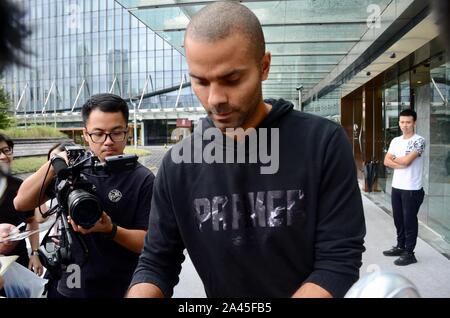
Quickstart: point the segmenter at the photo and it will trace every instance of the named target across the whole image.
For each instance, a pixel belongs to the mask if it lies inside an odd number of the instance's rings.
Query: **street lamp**
[[[298,90],[299,97],[299,101],[298,106],[300,111],[302,111],[302,95],[303,85],[300,85],[296,87],[297,92]]]
[[[136,107],[136,103],[130,98],[130,102],[133,106],[133,123],[134,127],[133,132],[134,148],[137,148],[137,120],[136,115],[137,111]]]

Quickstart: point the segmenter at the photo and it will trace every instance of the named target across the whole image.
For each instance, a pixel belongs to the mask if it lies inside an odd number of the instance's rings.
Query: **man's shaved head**
[[[247,39],[249,48],[253,50],[258,61],[262,58],[265,52],[265,44],[264,37],[261,25],[258,19],[251,10],[237,2],[231,1],[219,1],[206,6],[199,11],[192,19],[188,25],[185,36],[185,40],[188,38],[201,41],[209,42],[213,42],[224,39],[233,34],[241,34]]]

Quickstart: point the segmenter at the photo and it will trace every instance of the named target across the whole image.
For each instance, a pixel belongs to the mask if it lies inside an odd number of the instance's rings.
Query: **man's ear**
[[[262,81],[266,80],[268,77],[270,69],[271,59],[271,54],[270,52],[266,52],[263,57],[262,60],[262,66],[261,70],[262,74]]]
[[[131,127],[132,126],[127,126],[126,132],[127,130],[126,136],[124,141],[125,145],[129,142],[127,141],[130,141],[133,135],[133,131]]]
[[[83,139],[85,144],[88,144],[88,139],[89,137],[87,133],[87,129],[84,127],[82,131],[82,139]]]

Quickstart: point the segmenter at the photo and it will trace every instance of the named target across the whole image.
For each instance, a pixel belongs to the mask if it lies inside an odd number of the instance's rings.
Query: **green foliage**
[[[3,133],[7,135],[12,138],[41,138],[50,137],[57,138],[61,137],[66,139],[68,137],[63,133],[53,127],[47,126],[28,126],[27,128],[21,127],[17,127],[4,130],[0,130]]]
[[[124,149],[124,153],[127,154],[135,154],[140,157],[142,157],[147,156],[151,154],[150,151],[143,149],[136,148],[132,147],[127,147]]]
[[[42,156],[38,157],[23,157],[17,158],[12,161],[12,167],[11,165],[12,174],[24,173],[33,172],[37,171],[47,160],[47,156]]]
[[[9,118],[8,112],[10,105],[10,101],[8,95],[1,86],[0,89],[0,129],[5,129],[11,126],[13,122],[10,117]]]

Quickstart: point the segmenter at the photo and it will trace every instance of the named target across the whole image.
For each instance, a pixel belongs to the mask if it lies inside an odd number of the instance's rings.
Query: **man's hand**
[[[410,153],[402,157],[397,157],[393,158],[393,162],[402,165],[406,167],[410,165],[414,160],[420,156],[420,154],[419,153],[415,151],[411,151]]]
[[[126,298],[164,298],[164,294],[162,292],[160,288],[153,284],[149,283],[139,283],[132,286],[127,293]]]
[[[333,296],[326,290],[320,286],[316,284],[312,283],[304,283],[292,296],[292,298],[332,298]]]
[[[94,226],[89,229],[85,229],[82,227],[76,224],[74,220],[70,218],[70,216],[69,215],[68,220],[72,226],[73,230],[82,234],[86,234],[96,232],[109,233],[112,231],[113,225],[110,217],[104,212],[103,213],[100,219],[96,222]]]
[[[11,252],[16,246],[19,242],[20,241],[9,241],[7,240],[3,241],[6,238],[13,232],[17,230],[17,229],[14,225],[10,224],[2,223],[4,224],[0,224],[0,239],[2,240],[2,243],[0,243],[0,254],[7,254]]]
[[[384,165],[390,168],[395,169],[401,169],[406,168],[406,166],[399,163],[393,160],[397,159],[396,158],[393,154],[387,153],[384,160]]]
[[[60,151],[62,152],[58,152],[56,155],[64,159],[67,164],[68,164],[69,160],[67,154],[67,152],[65,151]]]
[[[146,230],[134,229],[126,229],[117,225],[117,230],[113,239],[115,242],[129,250],[139,254],[141,253],[144,243],[144,238],[146,234]],[[111,219],[104,211],[99,221],[97,221],[93,227],[89,229],[85,229],[74,222],[74,220],[69,217],[68,220],[72,226],[73,230],[82,234],[86,234],[95,232],[106,233],[112,233],[113,228],[113,224]]]
[[[34,254],[35,255],[31,255],[30,258],[28,268],[33,271],[36,275],[41,276],[43,273],[43,266],[40,261],[39,258],[39,256]]]

